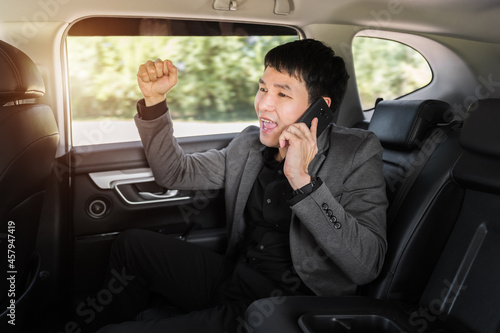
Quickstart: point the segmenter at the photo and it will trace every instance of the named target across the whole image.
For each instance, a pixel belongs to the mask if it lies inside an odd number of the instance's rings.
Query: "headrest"
[[[500,157],[500,133],[498,126],[500,123],[500,99],[487,99],[485,100],[478,100],[470,106],[467,114],[468,116],[465,121],[460,136],[460,143],[463,148],[469,151],[482,154]]]
[[[412,150],[418,147],[422,140],[428,129],[443,121],[443,117],[446,111],[450,109],[450,105],[446,102],[435,100],[392,100],[390,101],[381,101],[376,107],[369,125],[368,129],[376,134],[383,146],[401,150]]]
[[[0,40],[0,106],[6,103],[21,100],[41,97],[45,92],[44,82],[39,71],[34,63],[26,54],[14,47]]]

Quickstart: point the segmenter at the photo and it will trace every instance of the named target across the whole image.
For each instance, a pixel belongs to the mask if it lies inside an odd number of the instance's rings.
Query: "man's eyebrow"
[[[292,91],[292,89],[289,85],[285,84],[274,84],[274,86],[288,91]]]
[[[292,89],[289,85],[285,84],[279,84],[277,83],[272,86],[277,87],[285,90],[292,91]],[[264,85],[266,84],[264,80],[261,78],[260,77],[259,82],[260,84],[264,84]]]

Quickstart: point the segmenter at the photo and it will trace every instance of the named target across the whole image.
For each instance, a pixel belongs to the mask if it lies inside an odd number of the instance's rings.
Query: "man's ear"
[[[330,107],[331,105],[331,98],[329,97],[322,97],[325,101],[328,106]]]

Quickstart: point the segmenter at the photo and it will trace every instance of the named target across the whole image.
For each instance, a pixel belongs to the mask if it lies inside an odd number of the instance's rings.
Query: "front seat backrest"
[[[36,66],[28,56],[13,46],[0,40],[0,227],[0,249],[2,254],[7,255],[7,248],[9,235],[15,236],[15,261],[7,268],[7,258],[1,261],[0,268],[2,272],[16,271],[16,299],[20,297],[28,281],[28,271],[34,260],[36,238],[45,185],[52,169],[59,137],[58,130],[51,107],[36,103],[36,99],[44,95],[45,89],[43,80]],[[6,279],[2,278],[0,285],[0,305],[7,299]]]

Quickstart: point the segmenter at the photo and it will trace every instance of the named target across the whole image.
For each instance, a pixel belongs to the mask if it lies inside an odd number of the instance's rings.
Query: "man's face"
[[[286,73],[281,73],[271,67],[267,67],[263,75],[259,81],[259,89],[256,95],[254,103],[260,126],[260,140],[263,145],[270,147],[279,147],[279,138],[283,130],[288,126],[298,121],[309,105],[308,98],[308,93],[304,82],[302,82]]]

